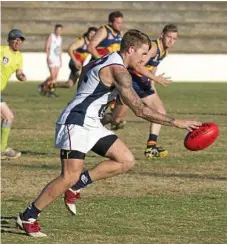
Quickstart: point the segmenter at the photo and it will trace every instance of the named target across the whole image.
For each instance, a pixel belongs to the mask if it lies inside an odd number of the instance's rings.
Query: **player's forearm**
[[[88,50],[95,59],[101,58],[100,57],[100,56],[98,52],[97,51],[96,47],[92,46],[88,46]]]
[[[145,66],[137,66],[136,69],[136,71],[143,75],[144,76],[152,80],[156,81],[156,76],[149,71]]]
[[[175,126],[174,121],[175,123],[175,119],[174,118],[160,113],[155,110],[150,108],[145,105],[144,106],[136,111],[136,116],[140,117],[146,120],[151,122],[168,126]]]

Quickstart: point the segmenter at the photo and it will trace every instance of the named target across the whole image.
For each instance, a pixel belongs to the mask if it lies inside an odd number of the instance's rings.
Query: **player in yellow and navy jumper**
[[[167,56],[169,48],[173,47],[177,39],[178,33],[178,29],[176,25],[170,24],[165,26],[163,30],[159,39],[152,41],[152,47],[148,55],[148,60],[146,64],[146,68],[153,74],[155,75],[158,66],[163,59]],[[132,77],[133,87],[139,96],[139,97],[143,99],[143,102],[147,104],[161,113],[165,114],[166,112],[162,102],[156,91],[154,86],[151,80],[147,78],[148,76],[141,75],[139,68],[135,71],[136,70],[129,70]],[[161,127],[162,126],[151,122],[150,128],[150,132],[149,137],[147,143],[147,147],[145,151],[145,156],[148,158],[166,157],[168,155],[168,151],[162,148],[157,146],[157,140]],[[121,123],[124,119],[128,108],[123,104],[118,104],[113,112],[112,117],[112,124],[117,128],[115,129],[121,128]],[[169,83],[163,83],[165,86]]]
[[[57,82],[54,87],[61,88],[72,88],[76,83],[81,72],[84,62],[89,55],[90,55],[88,51],[88,46],[90,41],[96,33],[97,29],[96,27],[89,27],[86,33],[84,33],[82,37],[76,39],[68,48],[68,53],[71,59],[70,58],[69,66],[70,70],[71,70],[69,78],[67,82]]]
[[[22,44],[25,39],[24,35],[20,30],[16,29],[12,29],[8,35],[8,46],[1,46],[1,93],[5,88],[12,74],[15,73],[18,80],[22,81],[26,81],[26,77],[22,70],[23,62],[22,58],[22,54],[20,51]],[[16,151],[11,148],[7,147],[10,130],[14,115],[10,109],[7,104],[3,99],[2,94],[1,95],[1,102],[0,106],[1,112],[1,159],[10,158],[17,158],[21,156],[21,152]]]
[[[117,11],[109,14],[109,24],[104,26],[101,26],[92,39],[89,44],[88,47],[89,52],[90,52],[94,59],[97,59],[109,53],[115,52],[120,50],[120,45],[122,38],[123,19],[123,15],[121,12]]]
[[[91,53],[93,59],[97,59],[109,53],[115,52],[120,50],[120,45],[122,38],[123,19],[123,15],[121,12],[117,11],[115,12],[111,12],[109,15],[109,19],[108,17],[109,24],[104,26],[101,26],[91,41],[88,47],[89,52]],[[110,104],[110,108],[113,109],[115,105],[115,100]]]

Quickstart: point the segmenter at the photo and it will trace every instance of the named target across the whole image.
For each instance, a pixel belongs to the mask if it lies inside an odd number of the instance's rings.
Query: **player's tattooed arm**
[[[95,59],[97,59],[101,57],[97,51],[96,48],[102,40],[103,41],[106,37],[107,33],[105,27],[100,27],[98,31],[95,34],[90,42],[88,46],[88,50],[92,55]]]
[[[152,109],[142,102],[142,101],[136,93],[132,86],[132,82],[131,77],[127,70],[122,66],[113,66],[113,71],[114,81],[115,85],[119,91],[122,99],[123,99],[124,103],[130,107],[135,114],[135,115],[151,122],[153,122],[164,125],[175,126],[175,119],[171,117],[162,114],[153,109]]]

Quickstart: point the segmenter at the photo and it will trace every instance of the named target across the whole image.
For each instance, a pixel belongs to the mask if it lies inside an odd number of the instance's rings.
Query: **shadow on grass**
[[[31,156],[56,156],[56,154],[55,153],[43,152],[28,151],[21,151],[22,155]]]
[[[166,173],[148,172],[130,172],[129,174],[139,175],[146,176],[156,177],[171,178],[177,177],[179,178],[194,179],[198,179],[205,180],[203,179],[222,181],[227,181],[227,177],[223,176],[213,175],[203,175],[188,173]]]
[[[26,235],[26,233],[23,233],[19,231],[21,230],[17,230],[16,223],[16,221],[17,217],[15,216],[11,216],[7,217],[9,216],[3,217],[2,215],[1,220],[1,233],[5,233],[21,235]]]

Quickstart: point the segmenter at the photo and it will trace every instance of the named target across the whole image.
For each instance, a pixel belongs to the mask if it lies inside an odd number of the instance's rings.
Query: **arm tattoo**
[[[118,89],[123,100],[125,104],[129,106],[135,114],[135,115],[151,122],[152,122],[164,125],[173,125],[175,119],[171,117],[164,115],[149,107],[145,104],[142,101],[136,93],[132,86],[132,80],[130,75],[127,70],[123,67],[117,66],[115,66],[113,73],[114,73],[115,85]]]

